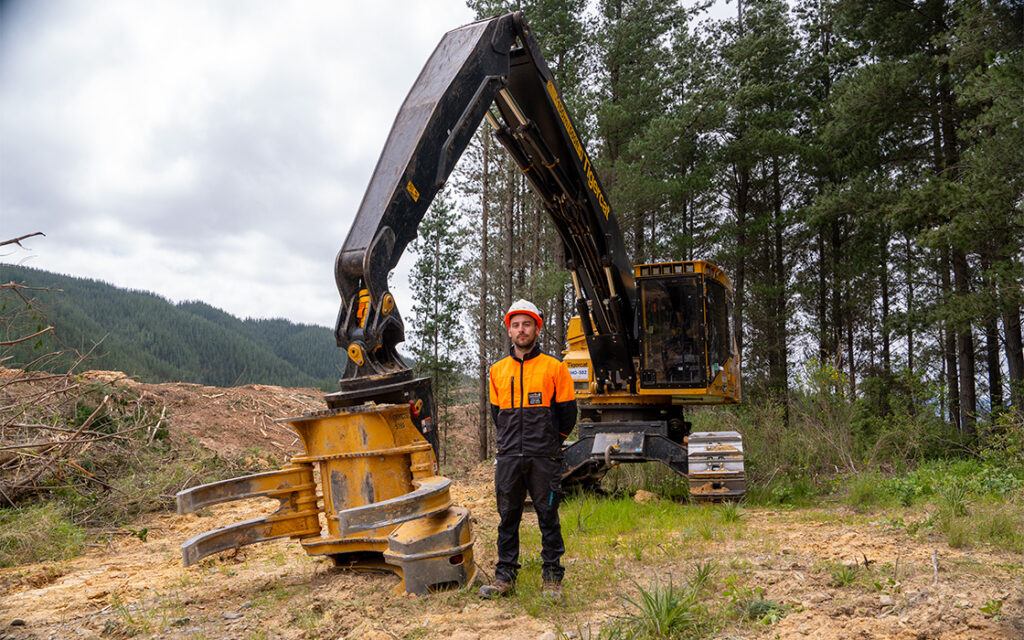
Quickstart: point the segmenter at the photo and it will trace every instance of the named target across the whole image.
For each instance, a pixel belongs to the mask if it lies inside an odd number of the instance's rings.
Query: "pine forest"
[[[804,451],[775,451],[773,464],[834,469],[975,450],[1019,423],[1024,383],[1021,325],[1024,273],[1024,56],[1024,7],[1008,0],[859,1],[855,0],[738,0],[727,5],[732,15],[721,20],[709,17],[709,3],[685,6],[666,0],[544,0],[522,3],[470,1],[480,18],[523,9],[610,196],[633,263],[703,258],[724,268],[734,287],[733,321],[742,358],[744,406],[695,420],[725,421],[766,441],[779,431],[808,433]],[[573,308],[572,288],[556,234],[520,171],[483,126],[422,226],[415,280],[416,318],[462,317],[462,332],[419,321],[413,330],[417,360],[445,398],[460,382],[453,370],[468,375],[478,395],[477,427],[486,435],[486,367],[504,355],[508,344],[501,317],[514,298],[534,300],[548,320],[541,337],[546,352],[560,354]],[[479,457],[491,453],[482,437]]]

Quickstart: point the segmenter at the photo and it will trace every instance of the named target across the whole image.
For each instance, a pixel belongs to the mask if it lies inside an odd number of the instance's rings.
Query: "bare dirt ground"
[[[544,605],[527,593],[499,602],[479,602],[472,593],[458,592],[419,597],[392,594],[397,578],[389,574],[353,573],[333,568],[327,559],[307,557],[296,541],[276,541],[220,554],[187,569],[181,567],[179,544],[195,534],[267,513],[268,503],[225,504],[198,515],[153,514],[131,528],[148,528],[145,541],[126,532],[70,561],[33,564],[0,570],[0,639],[86,638],[448,638],[455,639],[584,637],[624,611],[621,598],[656,576],[683,575],[691,562],[713,560],[721,569],[707,598],[723,612],[738,592],[755,593],[784,606],[784,617],[759,623],[732,616],[714,637],[731,639],[864,639],[1019,640],[1024,637],[1024,556],[983,547],[954,549],[940,541],[909,535],[900,522],[926,517],[914,511],[860,513],[835,505],[811,509],[743,508],[740,524],[691,547],[657,543],[660,552],[637,554],[608,552],[612,583],[590,592],[573,588],[574,577],[595,567],[576,557],[568,535],[566,601],[559,607]],[[263,455],[277,464],[296,452],[297,440],[288,427],[272,421],[323,407],[320,391],[255,385],[226,389],[187,384],[147,385],[121,379],[164,403],[172,437],[192,436],[205,446],[228,455]],[[477,538],[476,557],[484,573],[492,572],[497,521],[489,465],[468,463],[476,440],[465,428],[454,438],[460,451],[447,462],[454,476],[452,498],[472,511]],[[859,565],[861,578],[845,586],[835,586],[834,570],[842,564]],[[536,526],[528,515],[524,526]]]

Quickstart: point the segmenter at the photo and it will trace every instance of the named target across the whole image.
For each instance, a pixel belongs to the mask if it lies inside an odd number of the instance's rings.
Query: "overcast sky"
[[[333,327],[340,300],[333,279],[333,261],[347,234],[396,113],[425,61],[445,32],[474,19],[462,0],[305,1],[255,0],[41,0],[0,0],[0,241],[41,230],[47,237],[26,240],[27,251],[0,249],[0,260],[157,293],[174,301],[199,299],[241,317],[279,317]],[[408,250],[391,281],[401,309],[409,316],[413,302],[405,281],[415,257]]]
[[[28,251],[0,249],[0,260],[158,293],[174,301],[200,299],[240,317],[278,317],[333,327],[340,300],[333,279],[333,261],[346,236],[392,122],[416,75],[444,33],[474,19],[461,0],[424,0],[395,2],[161,1],[0,2],[0,240],[42,230],[47,237],[27,240]],[[400,307],[408,313],[413,303],[398,276],[394,283]],[[398,271],[407,271],[412,262],[408,253]]]

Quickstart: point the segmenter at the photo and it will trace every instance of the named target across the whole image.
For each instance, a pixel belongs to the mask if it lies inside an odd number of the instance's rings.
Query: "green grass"
[[[639,505],[629,497],[603,498],[587,494],[569,498],[560,509],[563,532],[581,536],[617,536],[642,531],[653,532],[674,530],[690,526],[713,513],[713,507],[680,504],[664,500]]]
[[[859,576],[860,570],[859,566],[853,565],[840,565],[833,565],[830,570],[830,585],[836,587],[845,587],[850,586],[856,581]]]
[[[561,627],[573,616],[591,609],[596,601],[605,600],[614,601],[623,580],[647,572],[651,566],[667,567],[701,552],[707,541],[719,539],[743,529],[742,512],[736,504],[719,506],[682,504],[664,500],[639,505],[629,497],[604,498],[583,494],[567,498],[560,511],[563,536],[573,564],[568,569],[564,601],[556,606],[544,600],[541,593],[540,535],[535,526],[523,527],[520,534],[522,568],[519,573],[515,596],[498,605],[524,611],[531,616],[552,620]],[[708,564],[695,569],[691,582],[706,583],[714,572],[714,565]],[[652,586],[655,592],[644,590],[648,595],[669,596]],[[641,593],[634,599],[638,604],[646,597]]]
[[[748,486],[748,490],[744,499],[747,504],[759,506],[775,506],[784,505],[798,507],[805,507],[813,505],[821,493],[812,480],[806,476],[775,476],[765,483],[753,483]]]
[[[950,491],[950,487],[955,487],[955,491],[968,496],[1008,499],[1024,490],[1024,477],[1010,465],[1002,465],[997,462],[980,459],[964,459],[960,460],[935,460],[926,462],[885,482],[886,491],[902,505],[907,506],[925,502]]]
[[[947,544],[954,548],[970,548],[980,544],[986,544],[1017,553],[1024,553],[1024,528],[1021,524],[1024,520],[1024,509],[1011,503],[979,504],[973,507],[968,512],[966,505],[948,497],[940,499],[936,513],[929,522],[944,538]]]
[[[873,498],[875,507],[897,504],[907,507],[926,507],[931,514],[922,521],[908,521],[904,526],[902,517],[895,517],[892,521],[905,528],[909,534],[921,537],[938,536],[953,548],[970,548],[979,545],[988,545],[1018,553],[1024,552],[1024,527],[1019,526],[1024,519],[1024,503],[1021,498],[1022,483],[1013,467],[998,467],[990,460],[968,459],[964,460],[936,460],[923,463],[916,468],[882,482],[886,495]]]
[[[886,485],[886,478],[878,472],[867,472],[851,477],[847,481],[847,501],[853,508],[864,509],[882,506],[887,506],[893,502],[893,497]]]
[[[52,502],[12,509],[0,509],[0,567],[6,567],[33,562],[61,560],[73,557],[83,550],[87,536],[83,529],[69,521],[61,506]]]
[[[663,582],[655,581],[648,590],[636,584],[637,597],[623,597],[628,613],[617,625],[624,637],[645,638],[700,638],[713,629],[715,623],[708,605],[700,600],[712,574],[706,566],[697,565],[693,570],[689,582],[683,585],[676,585],[670,580]]]

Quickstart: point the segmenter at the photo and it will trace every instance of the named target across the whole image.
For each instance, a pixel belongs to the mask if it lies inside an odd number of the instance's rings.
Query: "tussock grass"
[[[730,502],[715,506],[715,511],[718,515],[720,522],[730,524],[739,523],[742,519],[742,510],[739,504],[734,502]]]
[[[601,628],[597,636],[590,632],[589,637],[604,638],[608,640],[629,639],[703,638],[716,628],[719,622],[709,602],[703,597],[717,569],[712,562],[693,564],[686,582],[677,586],[671,579],[655,580],[647,589],[633,581],[636,592],[635,596],[628,595],[620,597],[625,609],[625,614]]]
[[[1024,553],[1024,508],[1009,503],[979,504],[968,509],[966,500],[961,501],[959,492],[954,492],[951,497],[947,494],[940,498],[937,511],[931,520],[934,527],[952,548],[969,548],[983,544],[988,544],[1017,553]]]
[[[18,508],[0,510],[0,567],[7,567],[30,562],[49,560],[62,560],[75,556],[83,549],[87,536],[82,528],[68,521],[65,513],[59,504],[51,502]]]
[[[830,585],[836,587],[844,587],[852,585],[858,578],[860,571],[859,566],[853,565],[836,564],[831,566],[830,571]]]
[[[894,498],[887,488],[886,479],[880,472],[867,472],[851,477],[847,481],[847,503],[858,509],[864,509],[882,506],[887,506],[893,502]]]

